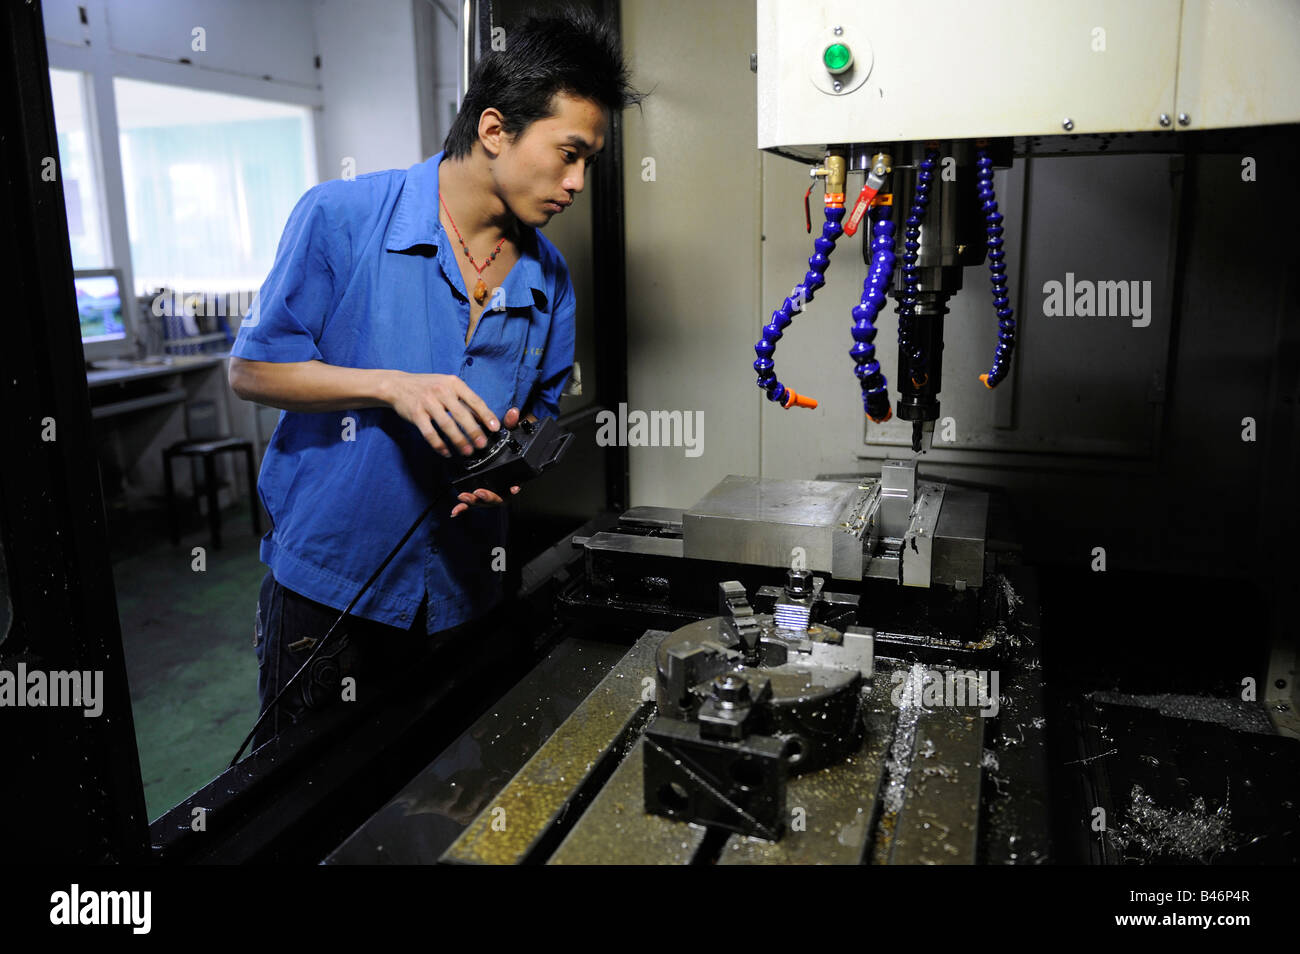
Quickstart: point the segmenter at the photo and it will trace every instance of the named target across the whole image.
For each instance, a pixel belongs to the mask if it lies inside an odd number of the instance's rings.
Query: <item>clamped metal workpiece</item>
[[[657,652],[658,715],[644,736],[644,792],[646,812],[773,840],[780,839],[786,820],[786,786],[789,776],[831,765],[855,751],[862,741],[861,692],[873,669],[873,630],[849,625],[844,632],[815,620],[856,607],[856,596],[822,595],[821,582],[805,570],[790,570],[786,587],[764,587],[759,598],[777,612],[755,613],[738,581],[719,584],[723,616],[695,622],[665,637]]]
[[[490,437],[489,443],[472,454],[453,462],[452,488],[457,493],[485,489],[501,495],[508,495],[510,487],[537,477],[560,460],[573,436],[551,417],[538,422],[522,420],[514,431],[503,427]]]

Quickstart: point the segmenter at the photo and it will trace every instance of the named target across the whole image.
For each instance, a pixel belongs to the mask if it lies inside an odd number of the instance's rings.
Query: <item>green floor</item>
[[[161,513],[121,514],[109,521],[113,568],[148,816],[152,820],[207,783],[227,765],[257,715],[257,666],[252,644],[257,592],[266,569],[260,562],[245,502],[222,513],[223,548],[212,549],[205,525],[196,514],[186,519],[180,546],[170,545]],[[195,572],[191,552],[197,545],[206,549],[206,571]]]

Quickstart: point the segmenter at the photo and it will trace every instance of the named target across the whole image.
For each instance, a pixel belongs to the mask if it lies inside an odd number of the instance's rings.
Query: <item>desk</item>
[[[86,372],[88,384],[92,389],[109,384],[179,373],[213,367],[226,361],[230,355],[220,354],[174,356],[131,362],[122,362],[120,366],[93,368]]]
[[[178,356],[161,359],[160,363],[150,362],[123,362],[121,367],[98,368],[87,371],[87,381],[90,392],[91,414],[93,421],[145,408],[187,401],[188,393],[185,388],[160,380],[185,374],[211,369],[224,363],[225,355],[207,356]],[[162,386],[138,389],[132,386],[145,383]],[[127,396],[126,392],[140,390],[147,392]],[[114,392],[122,392],[122,396],[117,396]]]
[[[175,356],[139,362],[116,362],[87,371],[90,405],[106,501],[120,506],[144,499],[163,497],[162,450],[185,437],[185,404],[200,399],[215,403],[220,432],[257,440],[248,413],[233,414],[227,375],[228,354]],[[237,495],[249,493],[241,472],[228,461],[218,461],[219,476]],[[184,468],[177,468],[177,493],[182,496],[191,490],[191,477]]]

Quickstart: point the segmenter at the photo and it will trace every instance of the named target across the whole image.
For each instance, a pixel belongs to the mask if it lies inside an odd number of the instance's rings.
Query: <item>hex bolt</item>
[[[744,677],[734,673],[725,673],[714,678],[712,689],[712,695],[720,707],[729,709],[741,707],[750,704],[750,693],[748,684]]]
[[[811,596],[813,575],[811,571],[806,569],[790,569],[787,574],[786,594],[791,598],[800,599]]]

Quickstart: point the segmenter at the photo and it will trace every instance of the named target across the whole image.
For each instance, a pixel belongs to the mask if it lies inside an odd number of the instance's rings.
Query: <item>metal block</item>
[[[881,534],[886,537],[901,538],[907,531],[916,493],[916,466],[914,461],[884,460],[881,469],[879,523]]]
[[[932,580],[932,561],[937,527],[945,496],[945,486],[928,482],[921,482],[916,490],[917,498],[915,508],[905,533],[901,550],[902,570],[902,583],[907,586],[930,587]]]
[[[692,710],[695,703],[690,694],[691,687],[712,679],[739,663],[742,657],[738,640],[735,646],[728,645],[726,628],[718,627],[718,641],[685,642],[667,649],[663,654],[663,676],[657,687],[657,704],[661,713],[683,715]]]
[[[878,481],[871,479],[858,484],[858,494],[849,501],[841,515],[841,521],[832,537],[832,559],[831,574],[834,578],[857,581],[863,578],[865,568],[876,541],[873,535],[875,528],[874,515],[879,505]]]
[[[694,506],[684,512],[682,520],[684,553],[687,558],[765,566],[790,566],[797,547],[801,549],[805,568],[837,575],[835,535],[865,498],[864,486],[858,483],[775,479],[729,475]],[[841,578],[860,578],[860,574]]]
[[[779,843],[737,835],[731,835],[716,862],[720,865],[753,864],[860,864],[866,861],[873,834],[873,825],[886,756],[891,745],[894,711],[889,704],[890,684],[887,679],[869,692],[874,704],[865,707],[866,729],[862,746],[839,765],[790,779],[787,783],[787,804],[792,822],[796,808],[800,811],[802,825],[791,825]]]
[[[619,516],[618,523],[621,528],[642,528],[660,530],[673,530],[680,531],[683,511],[679,508],[672,508],[649,506],[632,507]]]
[[[874,666],[874,629],[866,627],[850,626],[845,631],[839,644],[820,642],[810,642],[809,666],[837,669],[857,670],[865,680],[871,678]]]
[[[985,492],[949,486],[946,490],[936,529],[936,537],[932,557],[931,579],[934,584],[954,585],[964,581],[966,587],[979,588],[983,581],[988,516],[989,496]]]
[[[775,841],[784,829],[786,782],[786,740],[757,735],[738,741],[704,738],[699,725],[660,716],[647,729],[644,736],[645,811],[670,818],[681,818]]]
[[[873,556],[863,576],[864,579],[877,579],[890,581],[896,583],[901,583],[901,560],[896,552]]]

